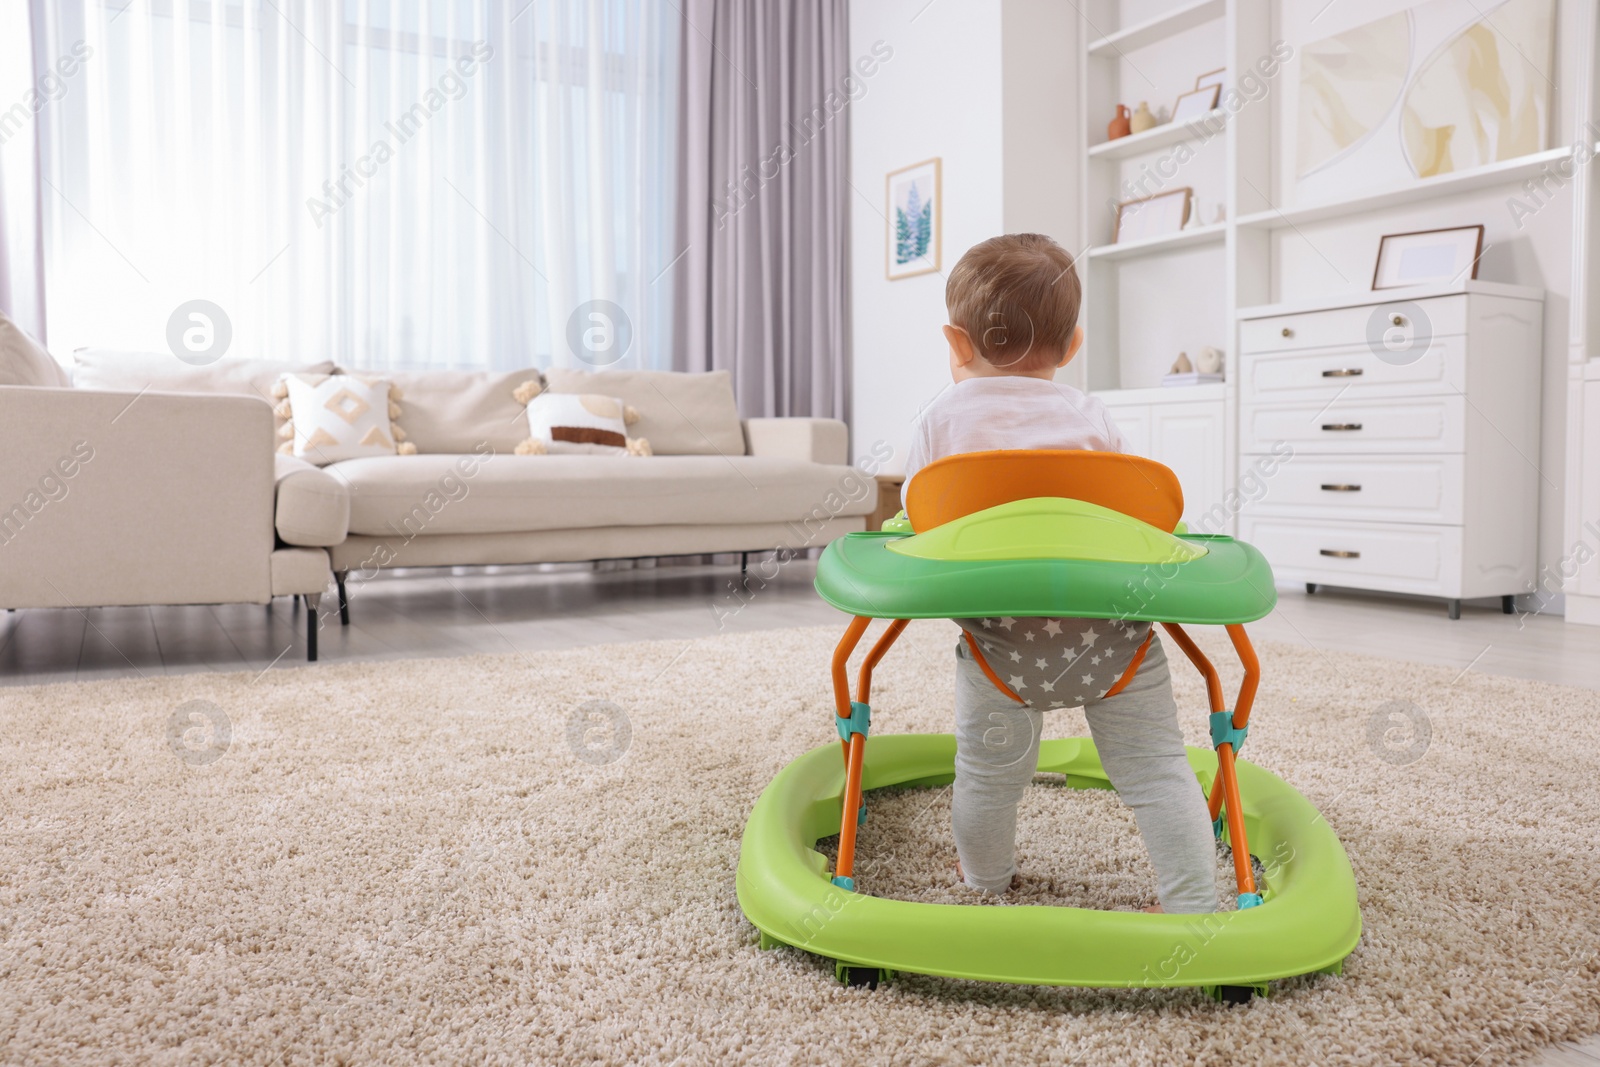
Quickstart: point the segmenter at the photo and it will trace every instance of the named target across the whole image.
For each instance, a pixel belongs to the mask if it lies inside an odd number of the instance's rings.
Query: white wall
[[[968,247],[1003,230],[1000,0],[870,0],[851,4],[849,37],[852,56],[868,54],[877,40],[894,50],[851,109],[853,387],[852,406],[852,452],[864,456],[877,441],[887,441],[896,451],[886,469],[902,469],[911,425],[919,407],[949,383],[947,350],[939,329],[945,323],[944,274]],[[942,271],[890,282],[885,277],[885,178],[889,171],[936,156],[942,157]]]
[[[939,329],[946,321],[944,290],[946,274],[968,247],[1001,232],[1047,232],[1071,250],[1077,250],[1078,166],[1070,151],[1076,140],[1075,9],[1057,0],[866,0],[851,5],[850,44],[852,55],[867,54],[880,39],[894,50],[851,111],[853,350],[852,449],[859,456],[884,440],[896,449],[887,469],[902,468],[912,422],[921,406],[949,384],[947,350]],[[935,156],[942,158],[942,271],[892,282],[885,279],[885,177],[889,171]]]

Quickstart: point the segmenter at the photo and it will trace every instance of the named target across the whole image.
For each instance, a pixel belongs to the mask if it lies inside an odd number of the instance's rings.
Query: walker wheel
[[[880,968],[872,967],[855,966],[836,961],[835,967],[836,977],[848,987],[865,987],[871,990],[876,990],[884,976]]]

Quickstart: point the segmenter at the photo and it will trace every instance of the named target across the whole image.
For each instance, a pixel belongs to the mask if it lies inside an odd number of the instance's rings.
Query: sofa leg
[[[334,575],[337,588],[341,626],[349,626],[349,609],[346,585],[347,571],[335,571]]]
[[[749,552],[741,552],[740,557],[740,571],[742,577],[747,574]]]
[[[307,662],[314,662],[318,661],[318,633],[320,626],[320,614],[319,609],[321,594],[306,594],[305,599],[307,607]]]

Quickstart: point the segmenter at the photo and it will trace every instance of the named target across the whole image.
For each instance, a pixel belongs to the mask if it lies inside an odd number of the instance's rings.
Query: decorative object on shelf
[[[1141,101],[1138,107],[1131,116],[1130,123],[1130,129],[1132,133],[1139,133],[1144,132],[1160,124],[1158,118],[1149,110],[1148,101]]]
[[[1114,140],[1128,136],[1131,132],[1131,113],[1125,104],[1117,103],[1116,108],[1116,114],[1107,127],[1108,140]]]
[[[889,173],[886,178],[886,278],[893,280],[939,271],[942,236],[941,193],[941,158],[936,157]]]
[[[1199,204],[1198,197],[1193,198],[1187,221],[1183,224],[1183,230],[1187,231],[1201,229],[1205,225],[1200,217],[1201,213]]]
[[[1201,74],[1196,78],[1195,89],[1201,89],[1214,85],[1220,88],[1226,76],[1226,68],[1219,69]]]
[[[1226,212],[1225,205],[1219,203],[1215,209],[1212,223],[1218,225],[1223,224],[1226,220]]]
[[[1186,352],[1180,352],[1169,372],[1162,377],[1162,387],[1177,387],[1219,383],[1224,380],[1221,370],[1221,351],[1208,346],[1201,350],[1197,365],[1191,362]]]
[[[1484,225],[1480,225],[1386,235],[1381,238],[1371,289],[1377,290],[1428,284],[1452,284],[1465,279],[1475,279],[1483,249]]]
[[[1150,197],[1125,201],[1118,204],[1113,244],[1117,244],[1173,234],[1181,231],[1190,216],[1192,188],[1184,187]]]
[[[1216,108],[1220,92],[1220,85],[1211,85],[1181,94],[1174,105],[1172,122],[1189,122],[1203,117]]]
[[[1301,47],[1297,126],[1297,197],[1306,200],[1333,199],[1363,187],[1392,185],[1539,153],[1548,146],[1552,51],[1555,22],[1554,0],[1508,0],[1485,14],[1477,0],[1433,0]]]

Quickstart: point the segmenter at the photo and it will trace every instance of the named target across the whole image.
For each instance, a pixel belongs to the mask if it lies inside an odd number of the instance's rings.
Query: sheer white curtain
[[[45,247],[50,333],[56,347],[165,348],[169,315],[188,300],[210,300],[230,316],[233,355],[295,360],[329,358],[354,368],[503,367],[576,363],[568,325],[598,299],[618,305],[634,340],[619,367],[669,364],[671,284],[662,278],[677,251],[673,227],[679,17],[651,0],[34,0],[35,21],[48,57],[89,51],[68,89],[42,116]]]

